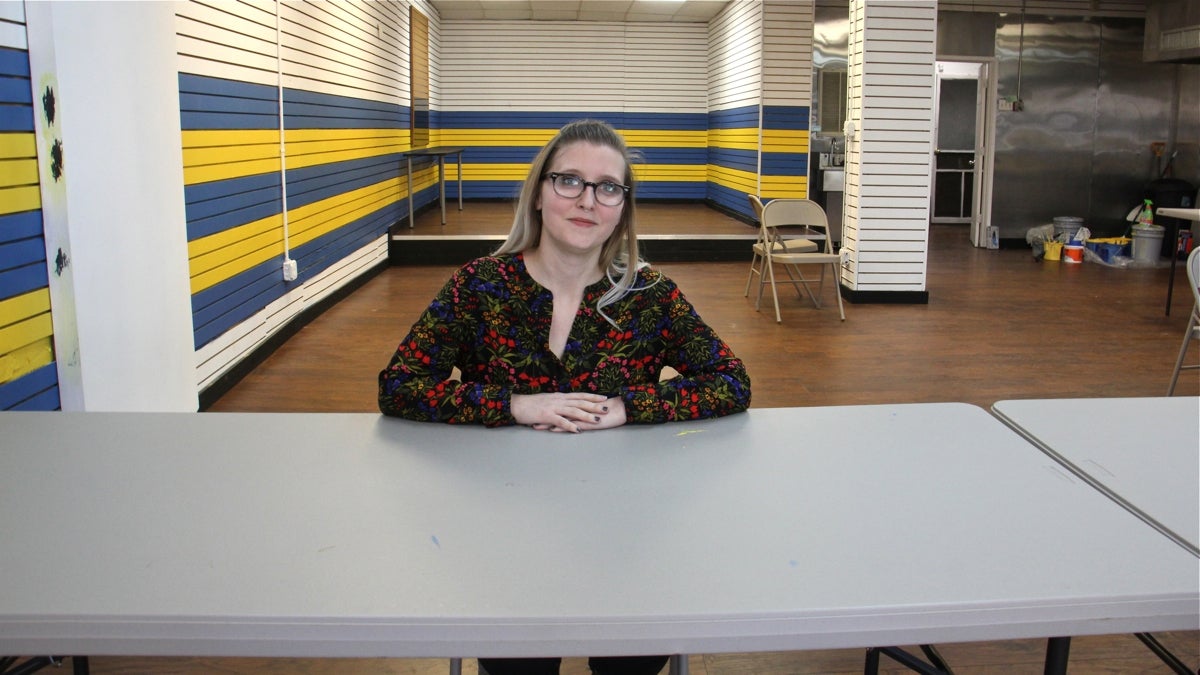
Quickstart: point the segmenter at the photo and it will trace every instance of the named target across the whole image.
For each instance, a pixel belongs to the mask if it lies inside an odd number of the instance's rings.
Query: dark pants
[[[632,657],[590,657],[588,663],[589,667],[594,675],[657,675],[668,662],[669,656],[636,656]],[[532,658],[530,659],[479,659],[480,675],[558,675],[561,658]]]

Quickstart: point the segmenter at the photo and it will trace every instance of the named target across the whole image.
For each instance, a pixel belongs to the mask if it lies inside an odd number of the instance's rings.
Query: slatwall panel
[[[1146,11],[1146,0],[940,0],[936,4],[941,11],[983,12],[989,13],[998,12],[1020,13],[1024,7],[1025,14],[1034,15],[1082,16],[1144,18]]]
[[[849,101],[850,117],[859,127],[859,140],[847,143],[846,218],[842,241],[851,261],[843,276],[855,291],[924,291],[928,238],[929,167],[932,154],[932,118],[937,2],[926,0],[850,0]]]
[[[444,21],[437,24],[436,133],[442,145],[465,147],[462,159],[465,197],[513,199],[535,153],[564,123],[584,117],[600,118],[613,124],[645,161],[637,166],[640,199],[704,199],[706,174],[706,30],[702,24],[494,21]],[[588,45],[586,57],[580,57],[580,44]]]
[[[708,78],[708,199],[724,208],[749,216],[752,212],[746,195],[762,193],[759,182],[762,117],[763,65],[763,7],[761,2],[741,0],[731,3],[709,23],[707,60]]]
[[[806,198],[808,194],[808,162],[812,72],[812,42],[814,11],[812,3],[768,0],[763,3],[763,81],[762,88],[763,112],[762,131],[761,196],[765,198]]]
[[[181,3],[177,16],[188,235],[198,382],[203,389],[294,317],[386,257],[386,230],[408,210],[399,153],[409,148],[408,67],[408,4],[401,2],[281,2],[277,43],[275,2],[248,0],[241,2]],[[414,175],[415,199],[422,204],[436,199],[435,170],[427,161]],[[277,52],[282,59],[287,219],[283,214]],[[284,252],[299,265],[299,279],[286,283],[281,276]]]
[[[29,60],[26,40],[23,2],[0,2],[0,410],[57,410],[60,404],[53,340],[53,329],[40,193]]]

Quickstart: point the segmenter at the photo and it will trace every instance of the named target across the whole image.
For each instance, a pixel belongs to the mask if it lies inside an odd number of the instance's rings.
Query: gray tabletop
[[[994,406],[995,414],[1073,472],[1162,531],[1196,555],[1200,555],[1200,397],[1165,397],[1157,398],[1060,399],[998,401]]]
[[[712,421],[629,427],[577,435],[415,423],[364,414],[3,413],[0,422],[0,653],[157,654],[251,656],[480,656],[681,653],[830,648],[1200,628],[1200,567],[1196,558],[1065,470],[983,410],[963,403],[761,410]]]

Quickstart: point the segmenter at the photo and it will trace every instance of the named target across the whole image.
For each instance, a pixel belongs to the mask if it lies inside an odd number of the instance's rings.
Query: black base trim
[[[840,287],[843,299],[855,304],[929,304],[929,293],[925,291],[861,291],[851,290],[844,287]]]
[[[306,325],[338,302],[346,297],[389,266],[387,259],[377,263],[318,302],[299,313],[257,347],[240,360],[211,384],[199,393],[199,409],[202,413],[207,410],[259,365],[267,359],[274,351]]]

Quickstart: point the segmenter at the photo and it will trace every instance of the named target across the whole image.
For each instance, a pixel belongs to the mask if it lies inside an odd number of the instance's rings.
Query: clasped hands
[[[578,392],[562,393],[555,392],[534,394],[512,394],[510,402],[510,410],[517,423],[540,430],[575,433],[617,427],[626,423],[626,412],[623,399],[619,396],[610,398],[597,394]]]

